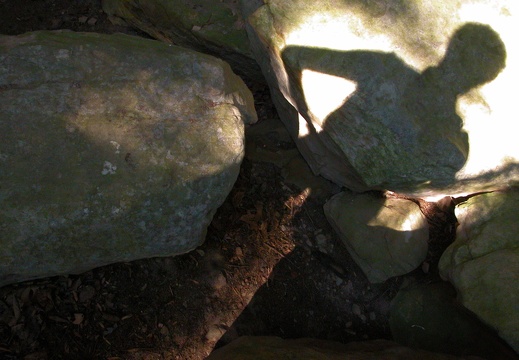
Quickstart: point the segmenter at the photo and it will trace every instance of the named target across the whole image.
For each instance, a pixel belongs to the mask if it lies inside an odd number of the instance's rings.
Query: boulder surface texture
[[[380,283],[391,277],[403,275],[417,268],[426,258],[428,246],[428,224],[418,205],[408,200],[395,198],[385,198],[371,194],[355,194],[348,192],[342,192],[331,198],[324,206],[325,216],[336,231],[352,257],[372,283]]]
[[[257,336],[259,337],[242,337],[221,348],[214,351],[206,360],[261,360],[284,359],[313,360],[341,360],[346,359],[355,360],[376,359],[385,360],[413,360],[417,359],[428,360],[450,360],[463,359],[455,356],[440,354],[404,347],[386,340],[377,340],[344,344],[330,341],[311,339],[284,340],[276,337]],[[471,358],[475,360],[480,358]]]
[[[466,194],[502,188],[519,182],[519,147],[515,138],[514,98],[510,89],[515,88],[519,73],[518,48],[514,33],[519,27],[512,14],[517,14],[519,6],[509,1],[446,0],[440,7],[426,1],[400,2],[378,1],[297,0],[293,1],[273,0],[266,2],[243,1],[247,22],[247,29],[253,52],[270,86],[274,102],[281,117],[313,171],[351,190],[358,191],[386,189],[418,197]]]
[[[225,62],[209,56],[155,41],[120,34],[108,35],[64,31],[52,32],[43,31],[16,36],[0,36],[0,285],[40,277],[69,273],[77,273],[105,264],[142,258],[185,253],[203,242],[207,226],[235,182],[244,153],[244,124],[257,120],[251,93]]]
[[[197,50],[202,52],[216,55],[229,63],[235,71],[261,82],[265,82],[260,69],[253,57],[241,13],[239,3],[235,0],[178,0],[174,1],[164,0],[127,1],[123,0],[102,0],[103,9],[113,21],[122,20],[126,23],[147,33],[154,38],[168,43],[172,43]]]
[[[460,224],[458,228],[455,242],[449,246],[442,256],[439,265],[441,275],[452,283],[458,292],[459,301],[483,321],[497,330],[500,335],[519,353],[519,225],[518,221],[519,191],[516,189],[508,192],[497,192],[474,196],[467,201],[457,206],[455,213]]]

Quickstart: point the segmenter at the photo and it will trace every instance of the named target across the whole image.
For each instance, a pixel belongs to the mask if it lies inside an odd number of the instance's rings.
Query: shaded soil
[[[313,176],[305,166],[280,123],[265,85],[249,83],[255,97],[260,122],[247,130],[247,155],[234,188],[210,225],[206,242],[193,252],[172,258],[157,258],[106,266],[82,274],[49,278],[7,286],[0,289],[0,359],[203,359],[215,348],[241,335],[275,335],[287,338],[309,337],[347,342],[353,340],[390,338],[388,319],[390,301],[403,283],[438,281],[436,264],[443,249],[453,240],[455,227],[452,202],[448,199],[443,203],[418,202],[430,223],[430,253],[423,267],[405,277],[391,279],[382,284],[371,285],[353,262],[326,220],[322,208],[326,199],[340,190],[325,180]],[[107,33],[124,32],[139,36],[147,36],[127,27],[112,25],[102,12],[99,1],[34,0],[0,1],[0,33],[13,35],[40,29],[66,29]],[[287,170],[288,161],[299,164],[294,174]],[[259,148],[264,157],[257,156]]]

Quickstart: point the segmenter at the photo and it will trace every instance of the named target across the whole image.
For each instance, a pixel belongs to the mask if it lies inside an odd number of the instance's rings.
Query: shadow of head
[[[497,76],[506,66],[506,51],[505,46],[499,35],[488,25],[476,23],[467,23],[462,26],[453,34],[444,58],[436,69],[441,73],[446,83],[450,85],[455,92],[459,94],[464,93],[472,88],[494,80]]]

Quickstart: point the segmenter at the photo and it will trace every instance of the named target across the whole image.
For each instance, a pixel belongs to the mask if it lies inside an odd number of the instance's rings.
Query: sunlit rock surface
[[[459,224],[455,241],[443,254],[439,264],[441,275],[452,283],[457,290],[459,298],[463,305],[473,312],[482,320],[498,330],[500,336],[519,352],[519,225],[518,221],[519,191],[517,189],[507,192],[497,192],[474,196],[456,207],[456,214]]]
[[[261,72],[252,55],[238,1],[234,0],[178,0],[174,1],[164,0],[131,1],[119,0],[103,0],[102,5],[105,12],[114,20],[121,20],[147,33],[154,38],[164,41],[218,56],[230,63],[234,70],[258,81],[264,82]]]
[[[0,36],[0,257],[0,285],[37,277],[79,272],[104,264],[141,258],[185,253],[204,241],[206,229],[217,207],[222,203],[235,182],[244,153],[244,124],[256,121],[252,95],[239,77],[234,74],[226,63],[210,56],[155,41],[123,35],[64,32],[34,32],[14,37]]]
[[[378,283],[383,282],[391,277],[405,274],[417,268],[424,261],[427,254],[429,233],[427,221],[416,204],[408,200],[392,198],[387,199],[370,194],[354,194],[347,191],[334,196],[325,204],[324,209],[327,219],[336,231],[352,257],[361,268],[371,283]]]
[[[473,1],[455,0],[443,1],[441,6],[425,1],[401,2],[377,1],[298,0],[294,1],[273,0],[266,3],[243,1],[249,37],[253,51],[270,85],[273,98],[281,117],[313,171],[352,190],[385,189],[421,197],[463,194],[505,187],[519,182],[519,147],[516,139],[515,100],[513,91],[519,78],[518,46],[515,37],[519,26],[513,14],[518,15],[518,4],[508,1]]]

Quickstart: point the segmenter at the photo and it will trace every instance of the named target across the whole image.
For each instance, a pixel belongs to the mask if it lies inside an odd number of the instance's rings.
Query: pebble
[[[235,255],[239,258],[243,257],[243,251],[241,247],[237,247],[235,250]]]
[[[210,280],[210,284],[215,290],[219,290],[226,286],[227,285],[227,281],[224,275],[220,272],[219,274],[212,279]]]
[[[208,331],[205,336],[206,340],[213,342],[215,342],[219,340],[224,333],[225,331],[217,325],[211,325]]]

